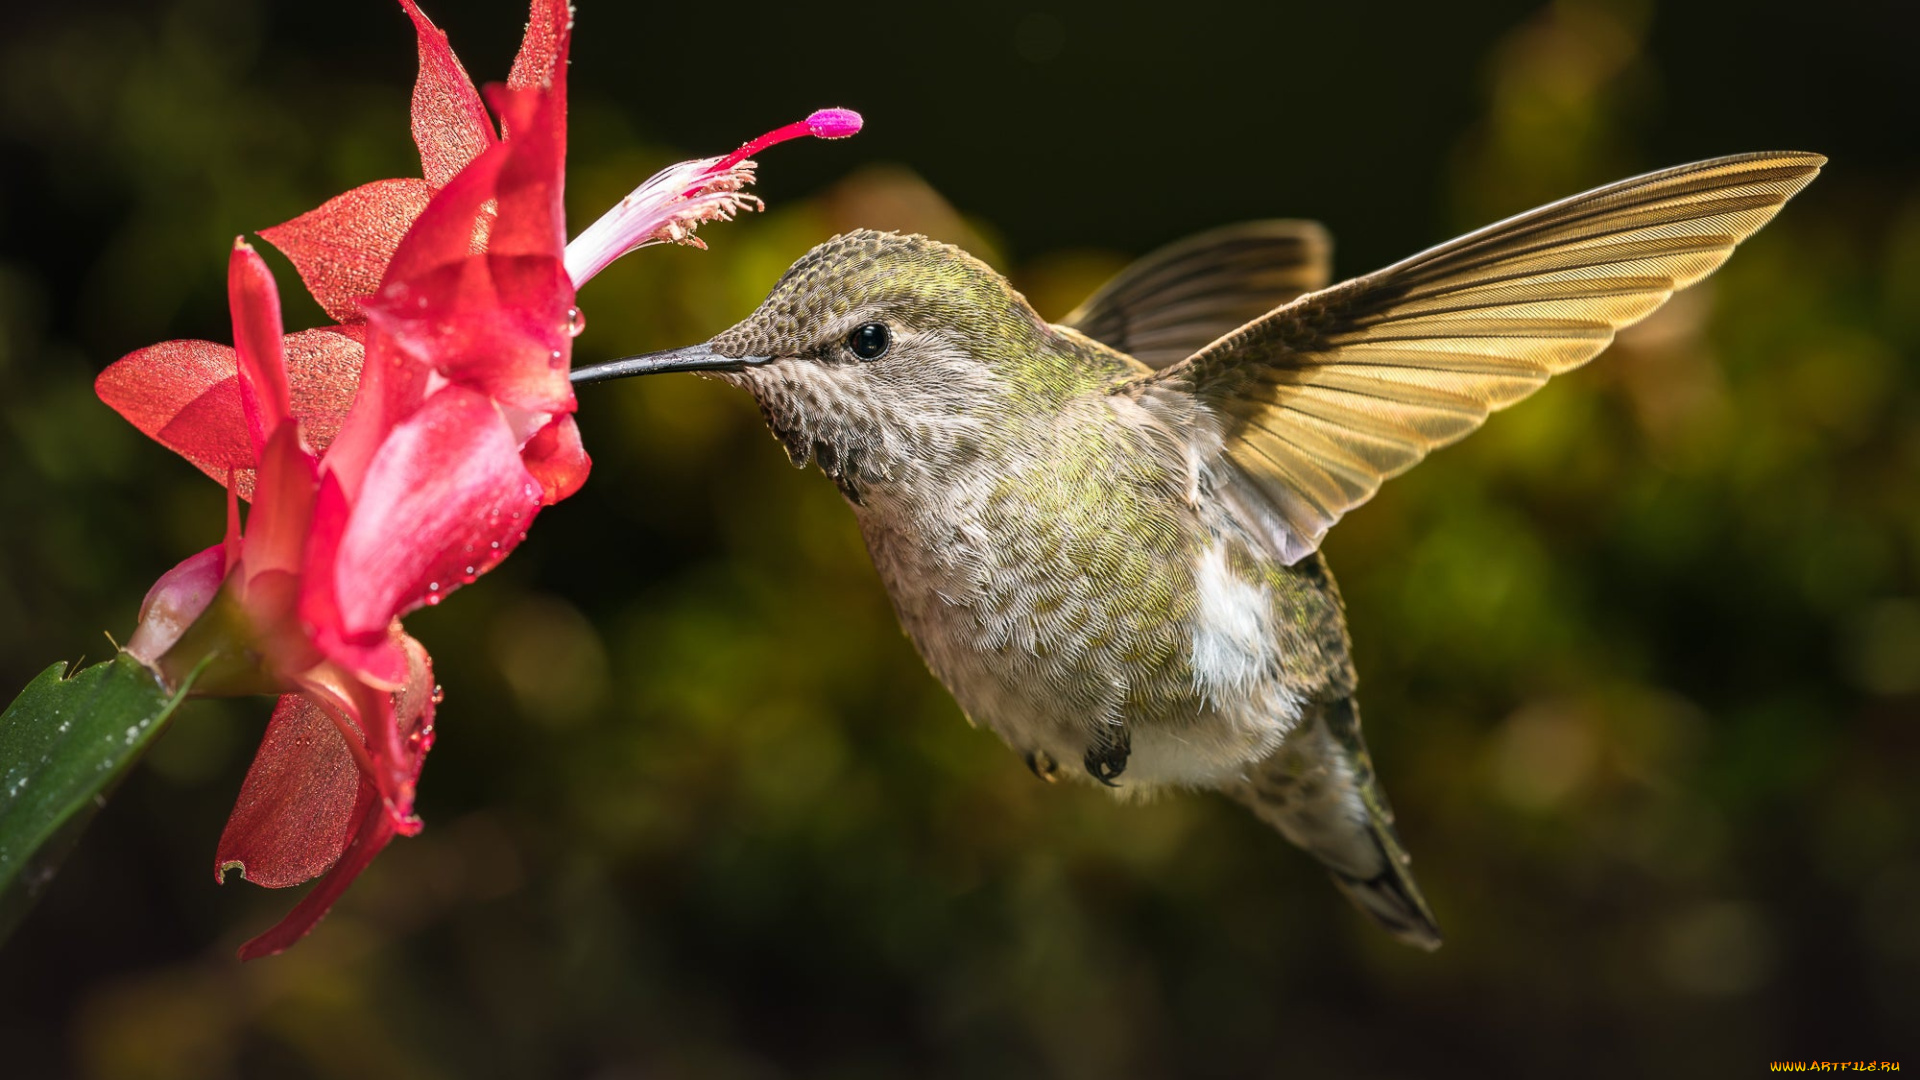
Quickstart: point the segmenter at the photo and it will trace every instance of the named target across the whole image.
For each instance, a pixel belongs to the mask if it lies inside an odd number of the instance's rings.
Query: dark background
[[[268,709],[266,700],[195,702],[115,796],[37,910],[0,950],[0,1075],[104,1078],[354,1077],[1741,1076],[1789,1059],[1920,1060],[1920,203],[1920,92],[1895,4],[1572,3],[1178,4],[1124,17],[1117,5],[736,7],[585,2],[578,17],[569,202],[577,230],[651,171],[833,104],[861,109],[869,129],[851,143],[786,145],[761,157],[769,212],[704,231],[714,250],[650,249],[588,285],[578,362],[702,339],[746,313],[793,256],[840,228],[907,227],[967,244],[1058,316],[1128,257],[1193,230],[1255,216],[1315,216],[1335,231],[1342,274],[1362,272],[1500,216],[1642,170],[1737,150],[1814,149],[1834,159],[1826,174],[1720,271],[1600,358],[1385,490],[1327,542],[1348,597],[1372,745],[1449,944],[1431,957],[1395,945],[1351,911],[1310,863],[1233,806],[1195,795],[1121,807],[1091,788],[1040,786],[991,735],[969,729],[903,640],[832,485],[791,471],[743,397],[690,377],[593,389],[581,406],[595,477],[494,574],[408,625],[433,651],[448,695],[420,798],[428,829],[388,851],[314,935],[284,957],[240,966],[232,950],[290,906],[291,895],[211,881],[211,852]],[[368,179],[418,173],[406,127],[413,35],[385,2],[51,4],[9,14],[0,64],[0,690],[62,657],[104,656],[158,573],[220,535],[219,489],[96,403],[89,380],[121,353],[169,337],[226,338],[226,245]],[[428,5],[480,82],[504,75],[526,12],[507,0]],[[277,260],[292,325],[323,321]]]

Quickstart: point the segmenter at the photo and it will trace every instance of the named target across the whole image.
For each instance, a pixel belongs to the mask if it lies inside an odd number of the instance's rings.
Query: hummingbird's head
[[[861,230],[827,240],[793,264],[751,316],[702,345],[619,361],[574,373],[576,382],[671,371],[705,371],[753,393],[768,424],[798,466],[814,460],[857,502],[871,485],[915,478],[957,465],[1012,414],[1029,411],[1067,388],[1047,370],[1075,371],[1072,364],[1049,364],[1058,335],[998,273],[960,249],[919,236]]]

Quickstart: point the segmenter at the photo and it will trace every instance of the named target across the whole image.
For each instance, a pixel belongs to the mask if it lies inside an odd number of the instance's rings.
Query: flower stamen
[[[706,246],[694,233],[705,222],[731,220],[740,213],[764,209],[761,199],[743,190],[754,181],[756,167],[750,156],[768,147],[803,136],[837,140],[858,133],[863,122],[857,113],[843,109],[822,109],[803,120],[776,129],[746,143],[729,155],[676,164],[650,177],[571,242],[566,249],[566,267],[576,289],[629,251],[661,243],[676,243],[702,248]]]
[[[748,142],[718,161],[714,167],[718,170],[730,169],[735,164],[768,147],[797,138],[812,136],[824,139],[838,139],[852,136],[862,128],[863,120],[858,113],[848,109],[830,108],[815,111],[804,120],[785,125]]]

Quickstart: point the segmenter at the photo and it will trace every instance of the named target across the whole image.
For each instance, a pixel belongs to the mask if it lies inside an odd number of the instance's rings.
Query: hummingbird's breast
[[[1103,396],[1072,402],[1058,417],[1006,425],[1000,445],[908,484],[869,491],[856,508],[867,543],[907,633],[971,719],[996,731],[1044,775],[1062,768],[1121,786],[1212,783],[1273,751],[1298,716],[1301,696],[1289,679],[1283,649],[1285,609],[1269,572],[1234,524],[1205,498],[1201,461],[1129,401]]]

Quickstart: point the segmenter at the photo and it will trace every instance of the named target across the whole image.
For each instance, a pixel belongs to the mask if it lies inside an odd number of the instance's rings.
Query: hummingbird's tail
[[[1245,778],[1222,789],[1323,864],[1339,888],[1362,910],[1400,941],[1430,951],[1441,946],[1442,936],[1410,869],[1410,860],[1393,827],[1393,813],[1371,767],[1352,697],[1310,703],[1298,727],[1275,753],[1248,770]]]

